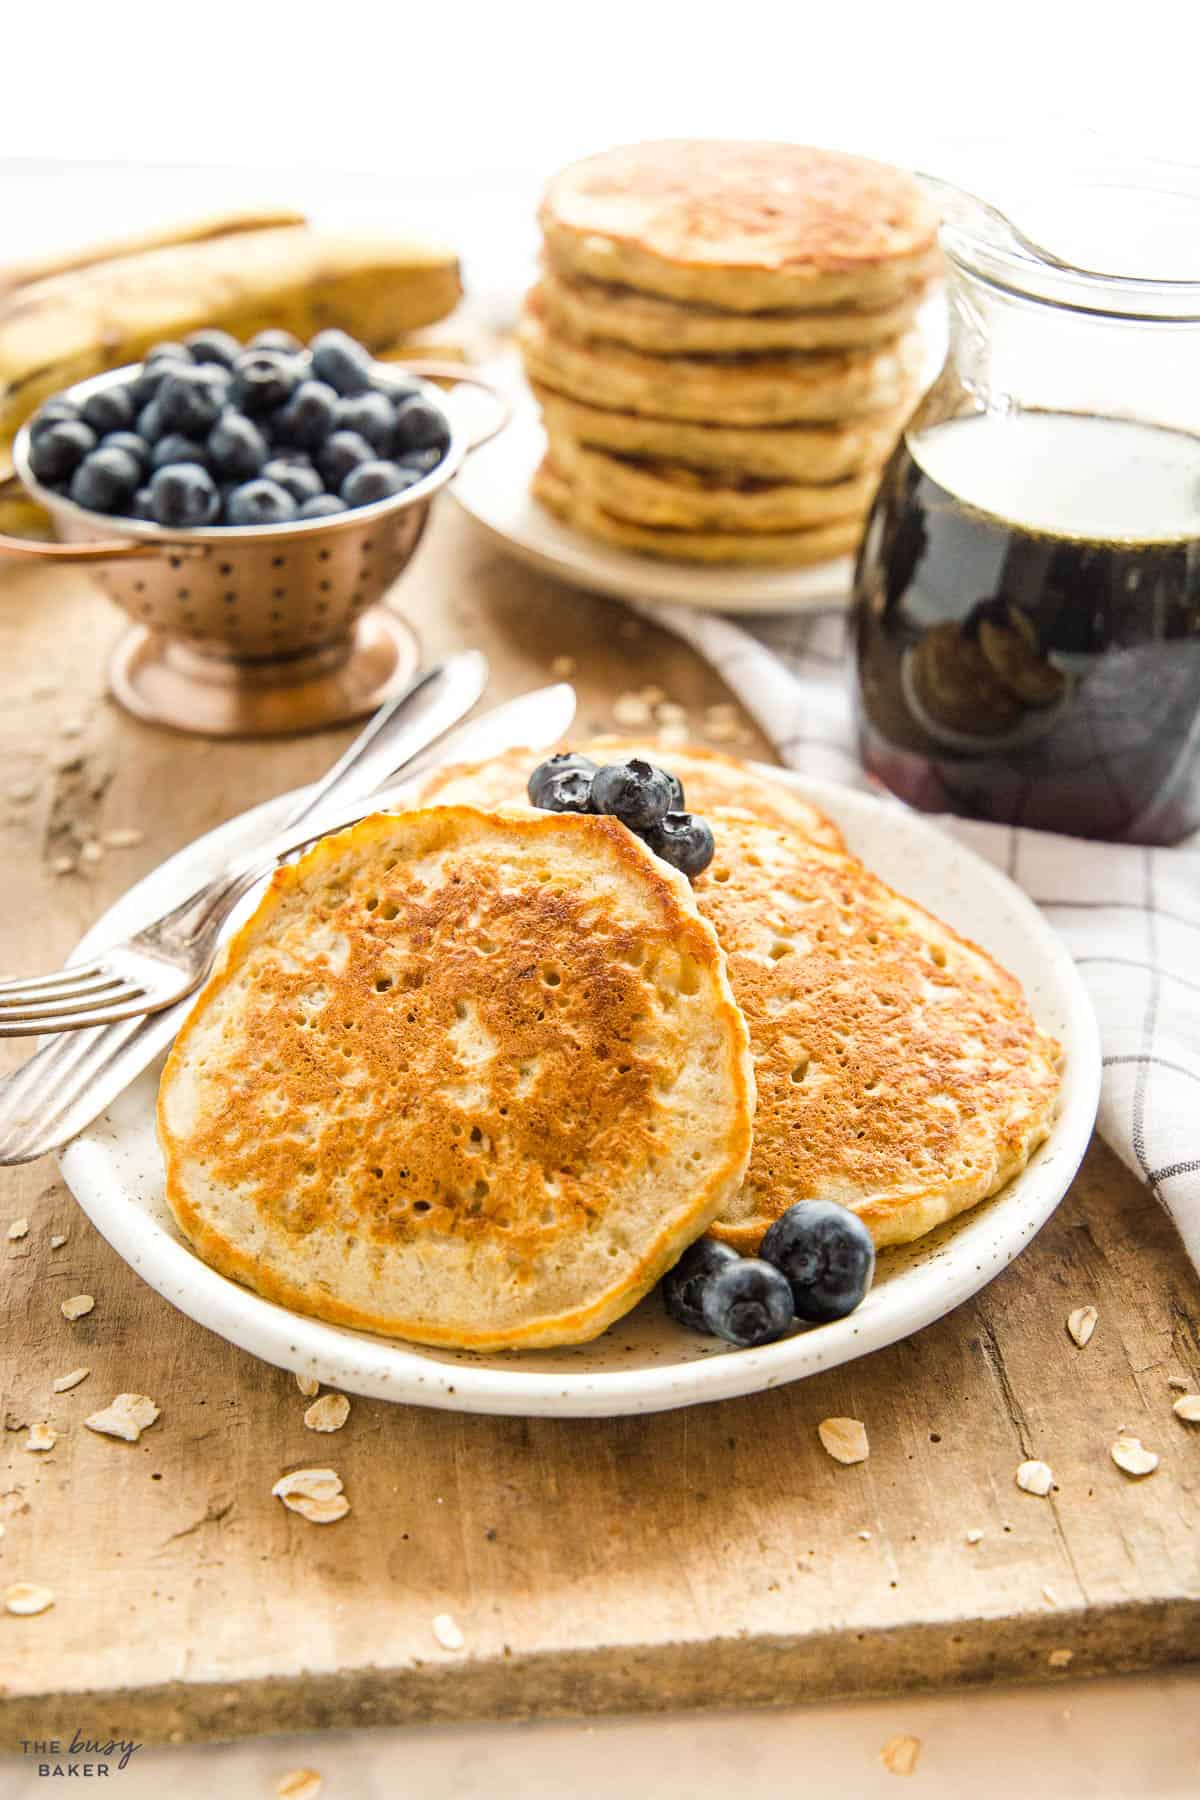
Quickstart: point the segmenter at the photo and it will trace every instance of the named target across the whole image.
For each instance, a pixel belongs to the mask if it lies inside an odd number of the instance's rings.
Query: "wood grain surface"
[[[51,1160],[0,1174],[3,1293],[0,1587],[25,1579],[52,1587],[56,1604],[37,1618],[0,1617],[0,1742],[84,1728],[90,1735],[182,1740],[358,1723],[761,1702],[1139,1667],[1200,1656],[1200,1430],[1173,1417],[1171,1376],[1200,1389],[1200,1288],[1166,1217],[1107,1149],[1095,1144],[1067,1201],[1020,1260],[972,1302],[918,1337],[827,1375],[749,1399],[644,1418],[571,1422],[472,1417],[357,1400],[336,1436],[313,1437],[294,1380],[222,1342],[175,1312],[119,1261],[74,1206]],[[83,577],[9,568],[0,573],[2,968],[53,966],[107,902],[171,851],[240,809],[319,773],[350,733],[271,744],[201,742],[138,725],[104,699],[103,662],[120,620]],[[607,602],[580,597],[499,557],[444,503],[422,553],[394,596],[429,651],[480,643],[492,658],[494,699],[546,679],[553,658],[575,658],[583,729],[610,727],[615,695],[652,681],[689,709],[702,737],[703,707],[729,697],[692,653]],[[286,1511],[269,1491],[283,1469],[305,1463],[336,1467],[353,1506],[344,1522],[321,1529]],[[136,1445],[96,1436],[81,1421],[120,1389],[150,1393],[163,1415]],[[816,1423],[838,1413],[866,1421],[870,1460],[842,1468],[819,1447]],[[1162,1454],[1156,1474],[1135,1482],[1112,1465],[1107,1447],[1124,1427]],[[144,839],[58,876],[55,861],[129,826]],[[1025,1457],[1045,1458],[1057,1483],[1047,1500],[1018,1492],[1013,1474]],[[1064,1329],[1069,1310],[1090,1302],[1100,1313],[1092,1343],[1079,1350]],[[47,1418],[61,1435],[48,1455],[26,1451],[27,1425]],[[94,1312],[70,1325],[58,1303],[79,1291],[96,1296]],[[444,1649],[432,1626],[446,1612],[460,1625],[464,1648]],[[52,1379],[82,1364],[92,1372],[77,1389],[55,1396]],[[740,749],[766,753],[749,729]],[[3,1235],[22,1216],[28,1235]]]

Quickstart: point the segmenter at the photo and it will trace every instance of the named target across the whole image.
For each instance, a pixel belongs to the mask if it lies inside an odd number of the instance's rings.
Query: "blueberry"
[[[784,1335],[794,1319],[791,1287],[782,1273],[770,1263],[754,1258],[739,1258],[716,1270],[702,1285],[699,1300],[700,1313],[708,1330],[738,1347],[747,1348],[772,1342]]]
[[[673,812],[683,812],[685,805],[685,795],[683,785],[677,775],[670,771],[664,769],[662,772],[671,786],[672,794],[672,803],[669,810]]]
[[[123,384],[93,392],[81,405],[80,415],[100,436],[117,431],[126,430],[132,426],[138,411],[131,389]]]
[[[715,850],[714,834],[707,822],[687,812],[669,811],[660,821],[645,832],[645,841],[658,856],[689,877],[694,877],[703,871],[712,860]]]
[[[27,424],[31,441],[36,441],[39,435],[55,423],[74,421],[80,417],[80,409],[76,403],[64,397],[56,397],[45,403]]]
[[[770,1226],[761,1244],[761,1256],[780,1270],[790,1284],[796,1316],[808,1322],[823,1323],[842,1318],[858,1307],[872,1282],[876,1251],[870,1231],[857,1215],[834,1202],[811,1200],[793,1204]]]
[[[277,483],[260,478],[241,485],[232,492],[226,504],[226,516],[230,524],[236,526],[270,526],[288,522],[295,518],[298,510],[294,498]]]
[[[534,768],[528,780],[527,791],[530,802],[535,807],[551,810],[556,809],[547,806],[542,796],[551,791],[551,786],[556,778],[570,771],[576,771],[585,774],[590,782],[596,771],[597,765],[590,759],[576,752],[561,752],[553,755]]]
[[[702,1237],[688,1248],[663,1280],[663,1295],[667,1312],[678,1322],[694,1331],[707,1332],[709,1328],[700,1311],[701,1295],[710,1278],[725,1264],[739,1260],[738,1253],[730,1246],[712,1238]]]
[[[123,450],[137,461],[140,468],[144,470],[150,465],[151,446],[135,432],[128,430],[120,430],[109,433],[102,438],[100,447]]]
[[[167,429],[157,397],[147,403],[138,414],[135,427],[137,434],[148,442],[154,443],[166,433]]]
[[[310,463],[280,456],[276,456],[264,463],[260,471],[263,478],[283,488],[298,505],[323,495],[323,484],[320,476]],[[342,510],[342,504],[339,500],[338,510]]]
[[[192,354],[185,344],[173,341],[164,341],[156,344],[147,351],[143,362],[147,366],[163,361],[169,361],[186,365],[192,363]]]
[[[268,350],[290,355],[299,354],[303,348],[300,340],[287,331],[279,329],[265,329],[251,338],[247,347],[251,350]]]
[[[207,525],[215,522],[220,510],[220,496],[209,472],[196,462],[179,462],[158,469],[150,482],[151,507],[155,522],[169,528],[189,528]]]
[[[372,460],[355,466],[341,485],[340,493],[349,508],[369,505],[396,495],[420,481],[419,472],[382,460]]]
[[[362,345],[341,330],[324,330],[312,340],[310,347],[314,374],[334,388],[340,396],[350,396],[364,393],[372,386],[373,361]]]
[[[672,790],[666,774],[647,761],[635,757],[619,763],[606,764],[597,771],[592,788],[592,809],[598,813],[613,814],[632,830],[642,831],[661,822],[671,808]]]
[[[237,339],[230,334],[217,328],[208,328],[190,334],[186,340],[186,346],[197,365],[214,364],[231,370],[242,348]]]
[[[348,475],[359,464],[376,460],[373,446],[355,432],[335,431],[325,441],[316,454],[316,463],[330,491],[340,491]]]
[[[400,404],[396,410],[396,421],[393,439],[393,453],[398,456],[410,450],[438,449],[444,452],[450,440],[444,416],[429,400],[417,397]]]
[[[140,463],[126,452],[119,449],[98,448],[83,459],[72,477],[69,490],[70,498],[80,506],[96,512],[110,513],[122,510],[141,483],[142,471]]]
[[[381,456],[387,456],[391,448],[395,425],[395,409],[383,395],[377,392],[366,392],[337,400],[336,408],[336,429],[356,432],[374,446]]]
[[[592,776],[588,769],[576,766],[563,769],[543,779],[539,785],[540,798],[534,803],[542,809],[557,812],[586,813],[590,811]]]
[[[207,454],[204,444],[179,432],[170,432],[160,438],[151,450],[150,461],[153,470],[175,463],[196,463],[207,467]]]
[[[209,433],[206,443],[209,464],[219,476],[244,480],[258,473],[269,454],[267,442],[255,423],[232,407],[226,407]]]
[[[215,423],[225,403],[230,381],[226,372],[211,365],[206,367],[172,368],[161,383],[155,401],[166,429],[199,439],[205,436]]]
[[[348,510],[344,501],[334,495],[322,493],[302,503],[297,516],[301,520],[331,516]]]
[[[70,476],[86,455],[95,449],[97,440],[94,431],[80,420],[59,419],[46,426],[30,444],[29,461],[34,475],[41,483],[54,484]]]
[[[444,451],[439,449],[407,451],[395,459],[402,467],[415,469],[421,475],[428,474],[443,461]]]
[[[127,516],[147,522],[157,523],[154,508],[152,492],[150,486],[144,486],[136,491],[126,508]]]
[[[285,405],[276,412],[271,421],[273,438],[279,443],[315,449],[335,428],[338,397],[333,388],[324,382],[309,379],[300,382]]]
[[[180,356],[164,356],[155,361],[146,360],[130,384],[130,391],[137,408],[143,408],[155,399],[162,384],[168,374],[192,367],[190,360],[185,360]]]
[[[424,390],[420,381],[400,369],[393,370],[376,364],[374,368],[372,384],[374,390],[391,400],[398,407],[402,402],[422,396]]]
[[[301,366],[295,357],[278,350],[245,350],[236,359],[229,398],[231,402],[250,415],[257,417],[284,405],[300,383]]]

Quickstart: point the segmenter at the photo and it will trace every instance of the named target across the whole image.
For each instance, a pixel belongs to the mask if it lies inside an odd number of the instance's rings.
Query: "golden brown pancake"
[[[879,1246],[915,1239],[1005,1186],[1049,1133],[1058,1090],[1059,1046],[1038,1029],[1016,980],[979,949],[845,854],[827,851],[777,827],[730,813],[713,813],[718,854],[693,887],[726,952],[733,990],[749,1026],[758,1093],[753,1154],[746,1180],[711,1232],[745,1251],[755,1251],[767,1227],[797,1200],[826,1199],[848,1207],[862,1217]]]
[[[597,504],[587,493],[567,479],[548,455],[537,468],[530,487],[534,496],[564,523],[617,547],[662,559],[688,562],[793,566],[819,562],[857,550],[863,523],[861,516],[787,531],[729,531],[643,525],[621,518]]]
[[[517,337],[529,380],[586,403],[650,417],[683,419],[705,424],[757,426],[836,421],[890,410],[914,398],[924,357],[921,334],[915,329],[883,346],[808,353],[774,353],[744,357],[656,356],[617,345],[580,341],[547,324],[536,288],[527,298]]]
[[[667,299],[575,276],[546,264],[538,287],[548,322],[568,336],[584,341],[607,340],[656,355],[734,354],[824,350],[885,344],[904,333],[913,323],[926,291],[926,283],[916,280],[910,289],[872,308],[849,306],[827,311],[780,311],[737,313]]]
[[[904,291],[934,260],[938,215],[914,177],[895,168],[839,152],[780,143],[675,140],[623,146],[572,164],[550,180],[538,217],[556,264],[589,279],[746,314],[769,309],[824,309],[844,303],[872,305]]]
[[[637,524],[719,532],[788,532],[842,520],[863,521],[878,484],[878,471],[866,471],[837,482],[821,484],[766,482],[710,471],[699,471],[674,462],[625,458],[579,445],[572,439],[549,438],[552,463],[587,501],[620,519]]]
[[[695,745],[667,750],[620,736],[606,735],[581,743],[562,744],[559,748],[578,750],[598,764],[624,760],[636,756],[668,768],[683,782],[686,807],[705,816],[716,808],[745,811],[834,851],[845,850],[844,842],[836,824],[794,788],[774,780],[736,758]],[[528,806],[527,783],[531,772],[550,752],[518,747],[485,762],[448,765],[432,772],[420,785],[416,798],[422,806],[461,804],[491,809]]]
[[[320,843],[296,866],[281,869],[186,1020],[163,1073],[158,1114],[169,1202],[179,1227],[206,1262],[278,1303],[334,1322],[432,1344],[487,1350],[586,1341],[631,1307],[729,1201],[747,1167],[754,1088],[745,1030],[713,931],[699,916],[688,884],[613,819],[555,814],[505,816],[452,807],[373,817]]]
[[[852,420],[779,426],[736,427],[672,419],[654,419],[568,398],[535,381],[532,385],[551,441],[558,445],[567,440],[622,455],[681,463],[693,468],[781,482],[831,482],[881,467],[895,446],[911,408],[910,399],[887,411]]]

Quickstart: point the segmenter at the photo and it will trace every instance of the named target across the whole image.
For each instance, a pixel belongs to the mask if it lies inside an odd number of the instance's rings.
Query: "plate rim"
[[[1101,1059],[1098,1028],[1088,992],[1065,944],[1029,898],[997,867],[932,821],[877,795],[772,766],[768,771],[810,798],[854,834],[855,823],[898,812],[931,849],[948,851],[969,884],[980,883],[1015,914],[1015,921],[1033,938],[1064,1002],[1068,1058],[1060,1109],[1050,1136],[1015,1182],[1037,1182],[1037,1198],[1018,1227],[990,1233],[973,1263],[968,1255],[939,1264],[940,1279],[915,1295],[880,1288],[881,1308],[753,1350],[716,1352],[681,1363],[582,1374],[523,1371],[516,1357],[442,1362],[404,1341],[370,1337],[285,1309],[218,1274],[138,1204],[130,1204],[105,1144],[89,1129],[59,1153],[63,1177],[79,1205],[109,1244],[156,1291],[197,1323],[262,1360],[366,1397],[492,1415],[582,1417],[632,1415],[735,1398],[803,1378],[910,1337],[976,1294],[1025,1248],[1064,1198],[1091,1139],[1100,1097]],[[283,794],[229,819],[166,860],[104,912],[83,937],[75,955],[104,942],[106,920],[132,896],[208,853],[220,855],[241,832],[249,835],[296,796]],[[960,1234],[982,1218],[971,1210],[960,1216]],[[1003,1190],[988,1209],[1003,1206]]]

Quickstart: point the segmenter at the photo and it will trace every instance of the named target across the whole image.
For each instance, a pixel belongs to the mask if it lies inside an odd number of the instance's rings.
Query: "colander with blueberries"
[[[84,381],[48,401],[19,432],[14,447],[15,478],[51,516],[58,543],[0,536],[0,553],[90,566],[106,592],[135,622],[116,647],[108,672],[115,697],[141,718],[214,735],[269,735],[317,728],[368,713],[404,685],[417,665],[417,647],[409,625],[379,602],[415,552],[433,496],[451,480],[467,454],[496,434],[506,420],[504,405],[488,382],[455,365],[378,363],[346,333],[330,329],[305,346],[285,331],[263,331],[246,345],[215,329],[151,348],[143,362]],[[434,378],[485,390],[489,399],[487,420],[472,420]]]

